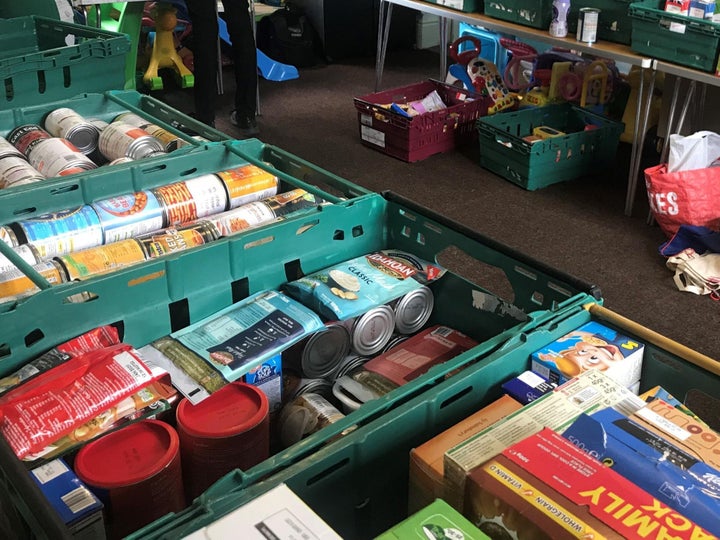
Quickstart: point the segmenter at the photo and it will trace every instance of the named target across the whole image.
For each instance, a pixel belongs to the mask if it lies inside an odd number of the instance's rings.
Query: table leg
[[[444,17],[439,17],[438,22],[439,27],[440,69],[440,81],[445,81],[447,76],[447,27],[448,19]]]
[[[393,4],[383,0],[381,0],[379,7],[378,22],[378,35],[376,57],[376,69],[375,92],[379,91],[381,83],[384,66],[389,35],[390,22],[391,20]]]

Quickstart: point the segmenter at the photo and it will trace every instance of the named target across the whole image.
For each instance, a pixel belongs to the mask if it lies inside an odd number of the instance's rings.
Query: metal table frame
[[[549,35],[548,30],[536,29],[492,18],[476,13],[466,13],[428,2],[416,0],[381,0],[379,7],[375,91],[380,89],[386,54],[393,5],[397,5],[409,8],[438,17],[441,48],[447,45],[447,20],[455,20],[518,37],[538,41],[588,54],[594,55],[640,67],[640,81],[636,107],[635,131],[633,135],[631,159],[626,196],[625,215],[631,216],[641,161],[641,150],[643,146],[655,80],[656,71],[653,59],[641,56],[633,52],[629,46],[602,41],[591,44],[579,42],[572,37],[558,38]],[[440,54],[440,80],[444,80],[447,72],[447,54]],[[644,92],[645,69],[653,69],[648,91]]]

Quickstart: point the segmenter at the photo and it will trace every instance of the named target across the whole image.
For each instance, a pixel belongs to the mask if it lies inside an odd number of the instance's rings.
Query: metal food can
[[[234,382],[225,386],[196,405],[192,405],[186,398],[180,401],[176,411],[177,427],[179,433],[186,492],[189,500],[193,500],[218,479],[234,469],[247,470],[268,458],[270,441],[269,416],[269,402],[264,393],[256,387],[242,382]]]
[[[337,379],[333,386],[333,396],[341,405],[344,413],[348,414],[358,409],[365,403],[381,396],[361,383],[347,376],[343,376]]]
[[[4,189],[16,186],[29,184],[44,180],[45,176],[34,168],[24,157],[8,156],[0,159],[0,188]]]
[[[40,290],[32,280],[20,270],[16,268],[7,271],[0,274],[0,298],[21,297],[33,294]],[[68,280],[61,265],[56,261],[44,261],[32,267],[52,285],[63,283]]]
[[[103,233],[103,243],[107,244],[134,237],[150,232],[162,229],[166,226],[164,209],[157,197],[149,190],[109,198],[91,204],[99,218]]]
[[[336,370],[330,379],[336,380],[346,375],[349,375],[360,369],[371,357],[351,354],[342,359]]]
[[[183,251],[194,247],[198,247],[218,239],[219,235],[217,230],[210,222],[204,221],[200,221],[195,223],[180,227],[172,228],[167,228],[153,233],[149,233],[136,238],[141,242],[148,255],[148,258],[152,259],[176,252]]]
[[[144,129],[161,142],[164,148],[165,152],[172,152],[183,146],[190,144],[180,137],[160,126],[153,124],[149,124]]]
[[[95,125],[87,120],[71,108],[63,107],[51,111],[45,118],[44,125],[46,130],[55,137],[66,139],[72,143],[79,151],[88,156],[97,149],[98,139],[100,131]]]
[[[102,132],[109,124],[108,122],[99,118],[88,118],[87,121],[88,122],[94,126],[98,131],[98,132]]]
[[[177,431],[167,423],[156,420],[142,420],[107,434],[89,443],[78,452],[74,464],[78,477],[94,491],[104,504],[112,538],[124,537],[166,514],[179,511],[186,507],[183,485],[179,437]]]
[[[7,140],[24,155],[27,157],[35,145],[44,140],[51,138],[51,135],[39,125],[35,124],[26,124],[17,127],[8,134]]]
[[[0,136],[0,158],[12,156],[23,158],[25,157],[23,153],[13,145],[6,139]]]
[[[35,144],[28,156],[29,163],[38,171],[48,178],[52,178],[94,169],[98,166],[67,139],[53,137]]]
[[[419,288],[412,291],[395,301],[391,303],[395,313],[395,328],[398,333],[403,334],[412,334],[420,330],[427,322],[431,316],[434,305],[434,297],[430,288],[424,285]]]
[[[24,244],[18,246],[12,247],[13,251],[23,260],[29,264],[34,265],[38,264],[42,261],[39,256],[36,249],[32,246],[28,244]],[[0,274],[17,268],[15,264],[11,260],[1,253],[0,254]]]
[[[404,334],[394,334],[380,353],[384,353],[390,350],[406,341],[411,336]]]
[[[297,370],[306,378],[326,378],[331,376],[336,370],[341,361],[348,355],[350,347],[350,334],[343,324],[327,323],[324,329],[314,333],[284,351],[283,356],[284,363],[288,366]]]
[[[279,430],[281,443],[286,448],[291,446],[310,434],[314,433],[331,424],[342,419],[346,416],[324,397],[314,393],[303,393],[284,406],[280,413],[279,422]]]
[[[332,395],[332,382],[324,378],[311,379],[305,378],[299,373],[290,369],[283,369],[283,398],[285,402],[291,401],[300,395],[307,393],[317,393],[329,399]]]
[[[352,350],[356,353],[365,356],[371,356],[380,352],[390,339],[395,328],[394,310],[389,305],[382,305],[368,311],[361,315],[344,323],[350,325],[351,343]]]
[[[57,259],[62,265],[70,281],[80,280],[114,271],[125,267],[143,262],[148,258],[141,243],[134,239],[127,239],[59,256]]]
[[[112,120],[113,123],[117,122],[121,122],[137,127],[144,129],[153,122],[145,118],[144,118],[137,114],[130,111],[126,111],[114,117]]]
[[[220,179],[215,175],[211,174],[151,189],[164,208],[167,226],[179,225],[225,211],[228,204],[227,194]]]
[[[121,164],[126,163],[134,162],[135,160],[129,157],[125,156],[114,159],[106,164],[109,166],[112,166]]]
[[[583,7],[579,9],[576,39],[581,42],[588,43],[594,43],[597,39],[597,33],[600,10],[596,8]]]
[[[103,244],[103,233],[98,215],[91,206],[87,205],[75,209],[45,214],[34,218],[13,223],[10,225],[21,243],[31,243],[37,249],[40,256],[45,259],[79,250],[97,246]]]
[[[278,194],[279,182],[277,177],[271,173],[251,164],[247,164],[236,168],[216,173],[219,178],[223,181],[228,194],[230,203],[228,207],[233,208],[268,197]]]
[[[0,241],[2,241],[11,247],[15,247],[19,245],[19,242],[15,234],[12,229],[6,226],[0,226]]]
[[[261,201],[256,201],[238,207],[209,217],[207,219],[213,222],[220,232],[221,236],[228,236],[234,234],[271,222],[276,219],[276,214],[268,205]]]
[[[107,159],[111,161],[121,157],[129,157],[136,160],[145,158],[156,152],[163,152],[163,147],[161,143],[147,132],[141,128],[122,122],[113,122],[106,127],[100,134],[98,141],[98,147],[100,151]]]

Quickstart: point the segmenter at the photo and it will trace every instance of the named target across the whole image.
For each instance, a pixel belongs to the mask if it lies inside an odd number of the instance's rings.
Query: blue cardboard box
[[[511,397],[525,405],[552,391],[558,385],[548,382],[545,378],[534,372],[530,371],[526,371],[519,375],[509,380],[502,384],[502,390]]]
[[[641,374],[644,345],[631,338],[595,321],[591,321],[537,351],[532,354],[531,369],[551,382],[561,384],[587,370],[602,370],[608,376],[619,384],[637,393]]]
[[[581,414],[562,435],[579,447],[652,495],[657,499],[715,535],[720,535],[720,472],[673,445],[669,441],[634,422],[613,409],[605,409],[589,415]]]

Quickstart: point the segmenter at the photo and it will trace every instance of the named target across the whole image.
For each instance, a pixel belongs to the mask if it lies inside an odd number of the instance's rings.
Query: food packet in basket
[[[389,249],[373,252],[324,269],[289,283],[283,287],[286,292],[329,320],[345,320],[362,314],[375,307],[388,303],[440,278],[446,270],[435,264],[423,260],[407,252]]]

